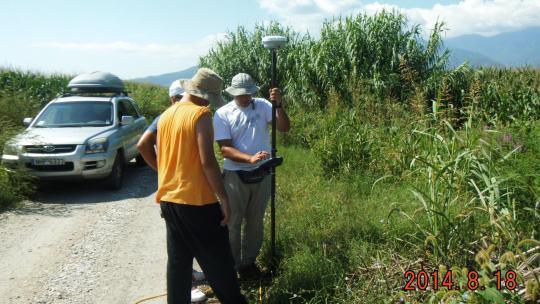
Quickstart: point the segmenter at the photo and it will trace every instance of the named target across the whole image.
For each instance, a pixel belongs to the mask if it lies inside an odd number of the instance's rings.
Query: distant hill
[[[485,61],[487,65],[500,64],[507,67],[513,67],[529,65],[534,66],[540,66],[540,27],[534,27],[518,31],[502,33],[498,35],[490,37],[486,37],[478,35],[466,35],[445,40],[445,46],[456,53],[454,59],[459,61],[462,58],[468,58],[472,64],[473,59],[479,63]]]
[[[449,67],[454,68],[462,64],[466,61],[468,62],[470,66],[477,68],[478,67],[503,67],[504,65],[484,55],[479,53],[461,49],[450,49]]]
[[[142,83],[147,83],[154,84],[166,87],[169,87],[171,83],[175,80],[180,79],[187,79],[192,77],[196,72],[198,68],[197,66],[194,66],[182,71],[169,73],[141,78],[130,79],[130,81]]]

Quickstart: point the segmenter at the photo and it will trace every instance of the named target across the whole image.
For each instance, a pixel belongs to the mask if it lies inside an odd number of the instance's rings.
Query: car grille
[[[74,166],[73,162],[66,162],[65,164],[61,165],[35,165],[28,163],[27,163],[26,167],[37,171],[46,172],[63,172],[72,171],[74,170]]]
[[[44,154],[52,154],[67,153],[75,151],[76,147],[76,145],[33,145],[31,146],[26,146],[24,147],[25,151],[29,153]]]

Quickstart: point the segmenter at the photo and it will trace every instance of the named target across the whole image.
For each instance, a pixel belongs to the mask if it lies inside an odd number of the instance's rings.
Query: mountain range
[[[514,67],[530,65],[540,67],[540,27],[534,27],[518,31],[502,33],[494,36],[488,37],[477,35],[465,35],[445,40],[444,45],[451,51],[450,66],[455,66],[460,64],[467,59],[473,67],[484,66]]]
[[[188,79],[192,77],[197,71],[197,66],[194,66],[187,69],[181,71],[163,74],[159,75],[149,76],[141,78],[129,79],[132,81],[142,83],[147,83],[154,84],[166,87],[169,87],[171,83],[175,80],[180,79]]]
[[[450,52],[449,65],[450,68],[456,67],[466,61],[473,67],[489,66],[498,67],[516,67],[529,65],[530,66],[540,67],[540,27],[534,27],[518,31],[502,33],[494,36],[487,37],[479,35],[466,35],[444,40],[444,47],[448,48]],[[194,66],[182,71],[140,78],[132,79],[132,81],[146,83],[150,83],[168,87],[173,80],[185,78],[191,78],[195,73],[198,67]]]

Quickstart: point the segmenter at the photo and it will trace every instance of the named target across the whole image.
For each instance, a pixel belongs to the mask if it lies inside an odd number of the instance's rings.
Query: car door
[[[131,100],[125,99],[119,101],[124,114],[122,115],[132,116],[134,119],[134,123],[128,126],[121,126],[126,129],[126,140],[124,143],[124,148],[126,152],[127,158],[128,160],[137,156],[138,152],[136,145],[141,135],[144,131],[145,127],[145,122],[144,117],[140,116],[138,112],[133,104]]]
[[[118,133],[118,137],[120,144],[124,151],[125,160],[129,161],[133,152],[130,150],[134,149],[132,147],[131,139],[134,130],[133,125],[122,125],[121,120],[122,116],[129,116],[127,108],[123,100],[117,100],[117,110],[118,130],[117,135]]]

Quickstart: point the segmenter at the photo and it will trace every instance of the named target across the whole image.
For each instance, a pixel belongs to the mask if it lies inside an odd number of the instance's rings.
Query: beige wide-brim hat
[[[191,79],[186,79],[180,80],[180,84],[184,89],[186,93],[207,100],[216,107],[221,107],[224,103],[221,93],[223,82],[222,78],[216,73],[212,70],[207,68],[200,68],[196,73]]]
[[[247,95],[252,95],[258,92],[260,89],[255,83],[251,76],[245,73],[239,73],[233,77],[231,82],[231,86],[224,90],[232,96]]]

